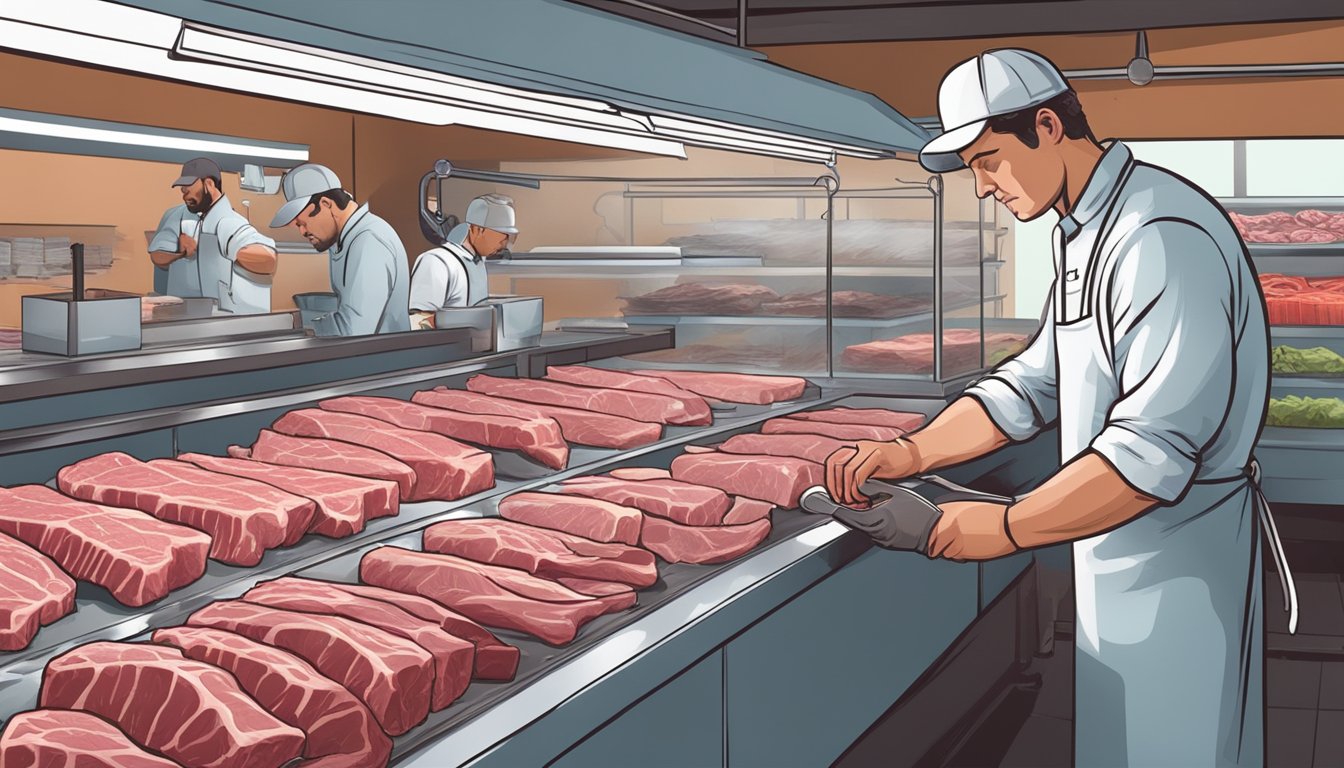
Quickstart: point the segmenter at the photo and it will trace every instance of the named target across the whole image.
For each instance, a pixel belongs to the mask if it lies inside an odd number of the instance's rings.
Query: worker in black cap
[[[151,255],[156,266],[169,268],[168,294],[183,297],[203,296],[216,299],[220,310],[237,314],[269,313],[271,279],[276,269],[277,260],[274,240],[258,232],[244,217],[233,210],[221,187],[221,169],[209,158],[197,158],[184,163],[179,177],[172,186],[179,188],[187,211],[196,217],[195,227],[189,218],[184,220],[176,252],[155,251]]]

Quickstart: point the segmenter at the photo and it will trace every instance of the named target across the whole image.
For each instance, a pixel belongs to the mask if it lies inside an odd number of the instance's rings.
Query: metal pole
[[[929,187],[933,195],[934,233],[934,287],[935,293],[933,374],[935,382],[943,382],[943,336],[944,332],[943,283],[943,228],[944,224],[943,187],[941,176],[932,176],[929,181]]]
[[[738,21],[736,33],[738,47],[747,47],[747,14],[748,16],[747,4],[748,0],[739,0],[738,5]]]

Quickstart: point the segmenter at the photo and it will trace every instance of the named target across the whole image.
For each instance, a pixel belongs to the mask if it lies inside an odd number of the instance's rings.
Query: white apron
[[[1282,576],[1293,629],[1296,623],[1296,597],[1269,510],[1249,469],[1230,477],[1198,478],[1186,496],[1169,506],[1160,506],[1114,530],[1073,543],[1077,614],[1076,623],[1074,764],[1080,767],[1131,766],[1138,768],[1263,765],[1263,645],[1260,532],[1264,525]],[[1106,241],[1108,225],[1104,223],[1081,281],[1057,280],[1055,332],[1061,459],[1066,464],[1084,452],[1105,426],[1106,417],[1121,394],[1110,346],[1097,322],[1095,297],[1100,245]],[[1069,298],[1069,288],[1084,291],[1083,297]],[[1063,247],[1057,229],[1056,248]]]

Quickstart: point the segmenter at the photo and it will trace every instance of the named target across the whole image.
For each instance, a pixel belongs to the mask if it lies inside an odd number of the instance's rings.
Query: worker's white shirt
[[[166,280],[160,278],[160,267],[155,267],[155,289],[157,293],[182,297],[200,297],[199,276],[194,259],[179,258],[170,263],[166,270]],[[189,211],[185,204],[179,204],[169,209],[163,214],[156,231],[148,246],[148,253],[161,252],[176,253],[180,251],[180,242],[179,237],[182,233],[182,221],[199,222],[199,217]],[[172,292],[174,287],[183,292],[177,293]]]
[[[337,336],[352,336],[410,331],[410,318],[406,309],[408,284],[406,253],[397,233],[386,221],[370,212],[369,205],[365,203],[357,208],[345,224],[334,247],[329,251],[331,287],[339,299],[339,307],[331,316]]]
[[[197,256],[193,259],[179,259],[178,262],[194,263],[199,283],[198,293],[192,294],[175,293],[170,270],[170,294],[179,296],[196,295],[216,298],[222,311],[238,314],[254,314],[271,312],[271,276],[253,273],[236,264],[239,250],[250,245],[260,244],[275,249],[273,239],[259,233],[244,217],[233,210],[227,196],[221,196],[202,218],[197,234]]]
[[[444,308],[473,306],[482,302],[488,297],[488,278],[484,259],[475,256],[466,243],[459,244],[451,241],[419,255],[412,270],[409,309],[413,312],[434,312]]]

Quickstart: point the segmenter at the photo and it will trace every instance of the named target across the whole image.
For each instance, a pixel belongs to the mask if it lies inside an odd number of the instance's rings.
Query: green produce
[[[1302,349],[1280,344],[1273,349],[1272,358],[1272,369],[1275,373],[1292,374],[1344,374],[1344,357],[1325,347]]]
[[[1266,423],[1270,426],[1317,428],[1344,428],[1344,400],[1337,398],[1324,398],[1302,397],[1291,395],[1281,399],[1271,398]]]

